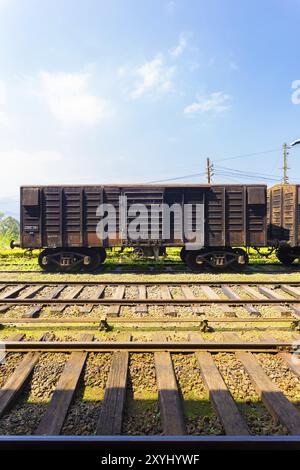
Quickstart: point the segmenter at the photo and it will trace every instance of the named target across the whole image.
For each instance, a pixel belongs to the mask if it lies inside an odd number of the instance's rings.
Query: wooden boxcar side
[[[288,184],[279,184],[272,187],[268,190],[268,239],[270,244],[280,245],[281,244],[288,244],[293,247],[296,247],[300,245],[300,227],[299,223],[300,213],[300,185]]]
[[[119,197],[123,195],[127,197],[127,204],[140,203],[147,205],[167,203],[170,207],[173,203],[184,204],[204,204],[204,245],[220,247],[229,246],[267,246],[266,228],[266,185],[198,185],[150,186],[142,185],[120,186],[115,185],[101,186],[45,186],[37,187],[27,186],[21,188],[21,246],[25,248],[58,247],[91,247],[101,245],[96,233],[96,228],[99,218],[96,214],[97,207],[102,203],[113,204],[116,209],[117,217],[116,233],[110,233],[109,238],[103,246],[120,246],[127,243],[119,237],[118,217]],[[161,237],[160,244],[167,246],[182,246],[185,242],[184,237],[175,238],[171,236],[166,240]]]

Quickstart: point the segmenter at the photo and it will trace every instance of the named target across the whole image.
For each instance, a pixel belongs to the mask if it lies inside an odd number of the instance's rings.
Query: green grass
[[[108,250],[105,265],[109,268],[114,268],[119,265],[134,265],[137,267],[147,267],[154,265],[158,268],[163,266],[167,262],[169,265],[174,263],[174,267],[182,267],[180,256],[179,257],[180,248],[167,248],[167,256],[161,257],[156,261],[152,258],[141,258],[132,253],[132,250],[128,248],[121,252],[117,249],[112,251]],[[3,247],[0,251],[0,269],[8,270],[11,269],[25,270],[29,269],[39,269],[37,257],[38,259],[39,250],[29,251],[18,249],[11,250]],[[277,263],[280,265],[274,253],[269,258],[262,258],[255,250],[251,249],[250,252],[250,264],[262,264]],[[262,250],[265,254],[268,250]]]
[[[107,258],[105,264],[108,268],[115,268],[118,264],[129,265],[134,265],[142,267],[151,265],[155,263],[156,266],[163,266],[166,261],[170,264],[178,265],[182,265],[179,255],[181,249],[175,248],[169,248],[167,257],[161,257],[157,262],[152,258],[146,259],[136,256],[131,249],[125,249],[122,253],[118,249],[111,251],[107,249]],[[38,260],[39,250],[35,250],[31,252],[21,249],[14,249],[14,250],[2,248],[0,251],[0,269],[14,270],[15,269],[25,270],[30,269],[39,269]]]
[[[31,253],[25,250],[21,249],[14,249],[14,250],[2,248],[0,251],[0,269],[5,270],[16,270],[39,269],[37,260],[39,252],[40,251],[36,250]]]

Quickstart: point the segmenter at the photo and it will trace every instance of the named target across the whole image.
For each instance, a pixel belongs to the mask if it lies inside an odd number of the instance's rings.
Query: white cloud
[[[13,149],[0,151],[0,164],[5,167],[5,171],[0,172],[0,197],[10,197],[18,194],[18,187],[23,184],[42,184],[48,182],[49,175],[57,175],[57,164],[62,162],[63,157],[59,152],[52,150],[28,151],[13,148]],[[8,178],[8,175],[13,175],[13,178]]]
[[[9,121],[8,116],[4,108],[6,108],[5,107],[7,103],[7,89],[6,85],[4,81],[0,80],[0,126],[2,126],[7,125],[8,121]]]
[[[133,100],[139,98],[146,94],[157,94],[166,93],[172,91],[174,88],[172,80],[176,71],[175,67],[166,65],[163,54],[160,53],[151,61],[145,63],[134,71],[134,75],[138,76],[138,81],[134,90],[130,94],[130,96]]]
[[[10,3],[11,3],[10,0],[0,0],[0,8],[4,8],[5,7]]]
[[[210,112],[221,113],[228,109],[230,105],[231,96],[220,91],[204,96],[198,96],[196,101],[190,105],[186,106],[184,110],[184,114],[189,115],[194,114],[200,112]]]
[[[176,7],[176,5],[175,1],[171,0],[166,3],[166,11],[168,14],[172,14],[174,11]]]
[[[7,98],[7,92],[6,85],[4,81],[0,80],[0,106],[2,106],[6,104]]]
[[[178,43],[176,47],[171,50],[171,55],[174,57],[179,57],[183,53],[187,46],[188,42],[187,36],[185,33],[181,33],[179,37]]]
[[[107,100],[101,98],[90,93],[89,88],[90,73],[66,73],[62,72],[54,73],[43,71],[39,75],[41,90],[41,95],[44,99],[54,117],[64,125],[92,126],[101,121],[111,117],[113,113],[113,109],[111,103]]]

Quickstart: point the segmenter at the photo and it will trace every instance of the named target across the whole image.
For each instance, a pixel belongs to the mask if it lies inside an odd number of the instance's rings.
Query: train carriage
[[[42,268],[49,271],[77,269],[94,270],[105,260],[107,248],[132,246],[156,257],[167,247],[181,247],[181,258],[191,268],[197,271],[208,265],[220,270],[228,267],[241,268],[247,266],[248,258],[245,248],[253,246],[258,247],[267,247],[267,189],[265,185],[169,185],[165,186],[149,185],[101,185],[75,186],[21,186],[21,247],[28,249],[43,249],[39,257],[39,262]],[[130,230],[135,214],[132,215],[132,207],[146,208],[139,215],[143,229],[137,238],[132,236]],[[105,238],[100,236],[97,228],[106,216],[108,229]],[[165,208],[174,208],[174,204],[182,215],[181,219],[171,211],[166,217]],[[185,228],[188,224],[196,239],[195,243],[186,235]],[[114,223],[110,223],[112,215],[104,210],[112,206],[115,219]],[[153,208],[157,210],[155,222],[150,216]],[[154,225],[156,237],[151,236]]]
[[[294,184],[278,184],[268,189],[268,245],[277,247],[277,257],[284,265],[289,265],[300,258],[300,185]]]

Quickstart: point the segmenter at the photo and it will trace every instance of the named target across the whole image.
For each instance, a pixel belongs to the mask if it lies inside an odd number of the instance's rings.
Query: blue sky
[[[213,0],[207,1],[197,0],[0,0],[0,210],[14,214],[18,212],[18,189],[21,184],[90,183],[120,183],[156,181],[194,174],[198,176],[173,182],[205,183],[204,169],[206,157],[210,157],[215,165],[214,182],[264,182],[272,184],[281,178],[282,144],[300,138],[300,115],[299,24],[300,0]],[[300,181],[300,146],[292,149],[289,162],[291,181]],[[229,158],[251,154],[242,158]]]

